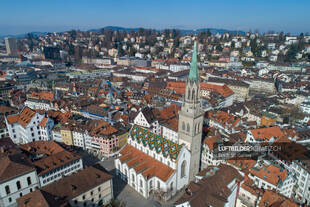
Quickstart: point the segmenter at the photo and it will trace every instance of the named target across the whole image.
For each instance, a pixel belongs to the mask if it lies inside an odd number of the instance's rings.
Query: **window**
[[[27,177],[27,181],[28,185],[29,185],[33,184],[31,182],[31,177]]]
[[[7,186],[5,186],[5,190],[7,195],[10,194],[10,188],[7,184]]]
[[[91,191],[91,195],[93,195],[93,191]]]
[[[82,199],[85,200],[85,195],[84,196],[83,194]]]
[[[153,185],[152,179],[150,182],[150,189],[152,189]]]
[[[21,187],[20,181],[17,181],[16,184],[18,190],[22,188]]]
[[[187,127],[187,132],[190,132],[190,126],[188,122]]]
[[[186,123],[182,122],[182,130],[185,131],[185,124]]]
[[[160,181],[157,181],[157,186],[159,190],[160,188]]]
[[[188,100],[190,100],[190,89],[188,89]]]
[[[194,102],[195,98],[195,90],[193,88],[192,93],[192,99]]]
[[[102,191],[101,190],[101,187],[98,187],[98,192]]]
[[[140,187],[143,187],[143,182],[144,181],[140,180]]]
[[[170,190],[173,191],[173,182],[171,182],[170,186]]]
[[[135,182],[135,178],[133,173],[132,176],[132,182]]]
[[[181,165],[181,178],[185,177],[186,173],[185,175],[186,165],[186,160],[184,160]]]
[[[8,200],[10,201],[8,202],[12,202],[12,198],[10,196]]]
[[[23,195],[21,191],[20,196],[21,198]]]

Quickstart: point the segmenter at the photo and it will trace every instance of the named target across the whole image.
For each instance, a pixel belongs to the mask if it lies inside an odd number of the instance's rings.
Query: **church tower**
[[[195,41],[193,51],[192,58],[189,75],[186,84],[186,88],[185,95],[183,98],[183,102],[182,107],[179,113],[178,132],[179,144],[183,144],[189,149],[191,153],[191,157],[189,165],[189,181],[193,180],[195,176],[199,171],[200,159],[201,149],[202,131],[204,112],[201,107],[200,92],[200,84],[197,63],[197,54],[196,43]]]

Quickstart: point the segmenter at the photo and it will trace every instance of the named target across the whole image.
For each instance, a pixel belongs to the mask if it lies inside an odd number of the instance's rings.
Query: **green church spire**
[[[196,40],[194,43],[194,47],[192,57],[190,68],[190,70],[188,78],[191,81],[197,81],[199,76],[198,75],[197,57]]]

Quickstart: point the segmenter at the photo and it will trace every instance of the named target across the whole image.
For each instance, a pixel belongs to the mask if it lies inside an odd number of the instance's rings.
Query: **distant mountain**
[[[24,33],[26,34],[11,35],[0,35],[0,40],[6,38],[4,37],[9,37],[22,38],[26,37],[28,33]],[[30,32],[30,34],[32,34],[34,36],[38,37],[44,35],[45,35],[49,32]]]
[[[207,28],[199,28],[201,29],[193,30],[179,29],[182,35],[189,34],[198,33],[202,31],[204,31],[211,30],[209,31],[213,34],[217,34],[217,33],[221,34],[228,33],[238,34],[243,35],[247,32],[242,31],[230,30],[225,29]],[[129,28],[114,26],[107,26],[102,29],[111,29],[114,31],[126,31],[128,32],[134,30],[132,31],[137,31],[141,28]],[[24,38],[28,33],[24,34],[14,35],[0,35],[0,40],[5,38],[6,37]],[[30,32],[35,36],[40,36],[45,35],[49,32]],[[100,32],[102,28],[100,29],[91,29],[86,31],[91,31],[95,32],[100,33]],[[165,29],[156,29],[156,31],[162,31]]]
[[[201,29],[193,30],[193,29],[191,30],[179,29],[183,35],[185,34],[189,34],[198,33],[204,31],[211,30],[209,31],[213,34],[215,34],[220,33],[218,34],[230,33],[237,34],[237,31],[239,35],[244,35],[247,33],[243,31],[229,30],[225,29],[207,28],[199,28]],[[102,29],[111,29],[114,31],[137,31],[141,28],[129,28],[114,26],[107,26]],[[87,31],[91,31],[99,33],[102,30],[100,29],[92,29]],[[159,29],[161,30],[156,29],[156,31],[162,31],[165,29]]]

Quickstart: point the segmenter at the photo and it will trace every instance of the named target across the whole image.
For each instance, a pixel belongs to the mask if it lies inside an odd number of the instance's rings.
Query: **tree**
[[[284,60],[286,62],[292,62],[296,60],[296,56],[298,52],[298,46],[295,44],[294,44],[290,46]]]
[[[233,40],[231,43],[231,48],[234,49],[235,47],[235,42]]]
[[[209,28],[207,31],[207,37],[210,37],[212,34]]]

